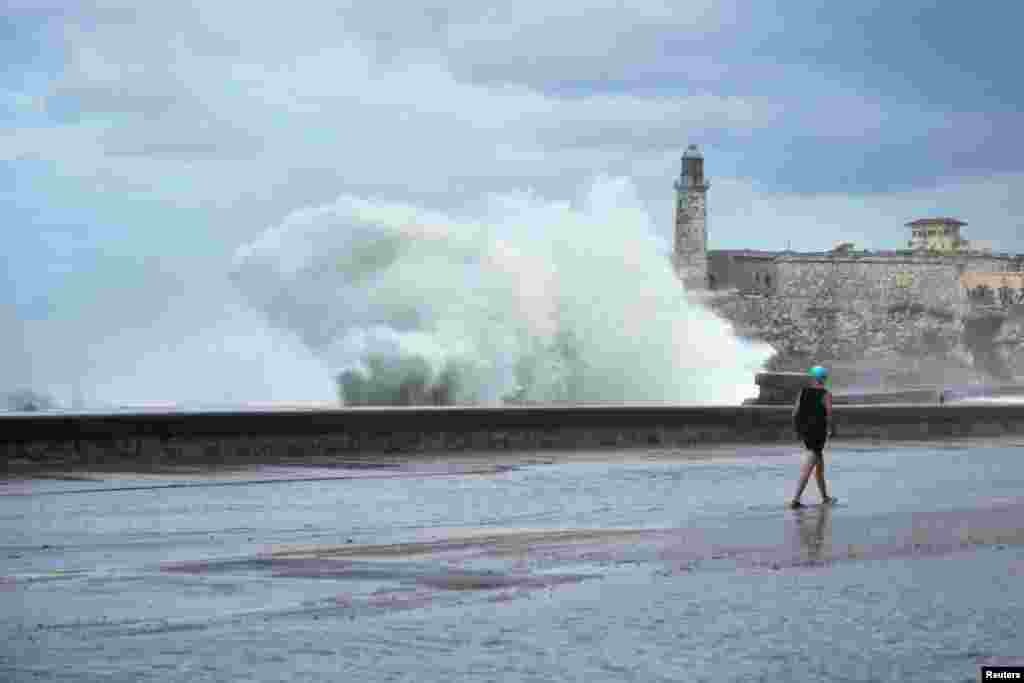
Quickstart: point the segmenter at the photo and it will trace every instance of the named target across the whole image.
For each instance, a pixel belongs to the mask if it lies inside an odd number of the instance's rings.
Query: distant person
[[[823,504],[834,503],[837,499],[827,496],[823,450],[828,439],[833,433],[832,406],[832,395],[828,388],[829,372],[824,366],[816,365],[809,371],[812,381],[812,385],[802,388],[793,410],[794,427],[810,453],[802,469],[796,493],[790,504],[793,509],[802,507],[801,497],[813,470],[816,474],[816,480]]]

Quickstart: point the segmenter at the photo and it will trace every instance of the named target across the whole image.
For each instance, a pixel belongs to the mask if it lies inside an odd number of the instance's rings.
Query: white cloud
[[[898,247],[905,238],[904,221],[930,213],[950,213],[969,221],[968,238],[997,241],[1017,236],[1004,217],[1021,214],[1022,178],[953,179],[932,190],[876,195],[779,195],[752,181],[719,176],[717,142],[805,131],[848,142],[892,126],[892,117],[919,122],[923,131],[951,124],[912,107],[890,108],[803,69],[796,81],[809,85],[804,102],[775,96],[773,86],[793,70],[776,64],[746,71],[762,76],[758,91],[736,76],[728,59],[729,30],[742,30],[742,0],[698,0],[692,3],[587,1],[506,3],[494,9],[477,2],[308,2],[304,3],[86,1],[48,4],[69,62],[51,87],[47,103],[60,125],[0,130],[0,161],[43,160],[64,183],[71,180],[110,203],[142,197],[164,201],[155,206],[198,210],[184,218],[209,227],[195,253],[254,240],[300,267],[315,244],[329,243],[344,226],[328,220],[335,197],[349,196],[363,218],[403,207],[418,228],[496,222],[492,193],[531,192],[548,226],[551,208],[599,175],[632,176],[661,241],[672,237],[673,182],[687,142],[704,142],[711,187],[710,228],[712,247],[826,248],[846,239],[877,248]],[[139,298],[107,303],[109,316],[64,313],[54,326],[31,326],[35,371],[48,385],[92,367],[97,383],[134,349],[153,362],[137,375],[159,386],[184,388],[180,366],[202,367],[203,357],[251,387],[252,365],[232,364],[227,346],[204,353],[213,340],[253,338],[250,360],[281,346],[255,319],[238,312],[220,277],[229,264],[168,259],[167,268],[213,284],[176,289],[158,280],[136,283]],[[506,276],[540,268],[545,258],[508,236],[493,242],[489,257]],[[540,330],[546,317],[542,303],[552,279],[546,274],[515,290],[522,318]],[[658,88],[569,94],[556,86],[565,80],[638,79],[656,75]],[[644,263],[627,245],[638,220],[601,221],[601,230],[620,231],[619,258]],[[174,230],[181,215],[156,211],[139,220],[138,231]],[[140,395],[142,382],[116,372],[108,395]],[[293,376],[311,379],[320,360],[291,349],[278,357],[303,358]],[[410,265],[401,283],[416,287],[418,271]],[[60,347],[64,339],[80,340],[81,354]],[[333,330],[315,328],[307,336],[327,339]],[[177,338],[181,354],[171,353],[164,340]],[[324,384],[310,380],[311,394],[322,393]],[[438,212],[425,220],[424,205]]]
[[[855,195],[828,193],[805,195],[772,193],[749,179],[722,179],[714,182],[709,194],[709,241],[711,248],[747,248],[780,249],[791,243],[794,250],[824,250],[846,241],[852,241],[859,247],[874,249],[900,249],[906,247],[910,235],[905,223],[918,218],[930,216],[954,216],[969,223],[963,230],[966,239],[991,243],[1000,251],[1013,251],[1024,231],[1024,223],[1009,217],[1024,215],[1024,174],[1005,174],[990,177],[945,178],[933,187],[887,193]]]
[[[52,90],[52,100],[66,99],[83,110],[84,121],[55,128],[11,130],[0,141],[0,159],[39,158],[56,162],[62,173],[108,192],[144,192],[181,206],[216,210],[224,239],[243,239],[300,206],[322,203],[339,192],[421,201],[451,209],[489,191],[530,188],[550,197],[564,196],[599,173],[631,174],[659,221],[659,235],[671,232],[671,185],[680,149],[688,142],[728,134],[738,139],[777,124],[845,140],[868,138],[895,118],[921,121],[921,130],[939,129],[950,121],[912,107],[884,106],[800,67],[763,67],[773,80],[800,68],[799,82],[814,84],[817,105],[787,107],[766,97],[721,92],[731,86],[707,81],[705,92],[674,92],[664,69],[680,60],[681,80],[726,68],[705,54],[651,54],[666,40],[698,40],[738,22],[740,3],[704,1],[682,7],[654,1],[625,5],[611,2],[517,3],[492,10],[471,2],[423,3],[400,12],[396,3],[312,2],[289,5],[239,3],[137,3],[94,0],[77,4],[64,18],[63,33],[71,60]],[[754,201],[718,178],[712,194],[712,224],[733,243],[747,242],[739,233],[747,220],[783,222],[794,239],[821,233],[808,224],[838,221],[847,232],[852,215],[858,224],[893,223],[880,196],[845,200],[840,194],[808,200],[760,195]],[[528,88],[534,69],[557,81],[559,66],[578,60],[582,76],[599,76],[603,69],[659,69],[665,84],[655,93],[614,92],[575,96]],[[507,79],[473,80],[471,70],[489,62],[505,64]],[[951,213],[977,213],[966,194],[967,206],[950,205]],[[708,171],[714,176],[714,148],[708,150]]]
[[[785,110],[766,97],[724,92],[728,85],[706,82],[705,92],[674,91],[670,76],[656,93],[609,92],[575,96],[528,88],[532,69],[557,79],[558,66],[577,59],[591,77],[606,69],[663,69],[690,54],[657,54],[663,40],[698,40],[738,21],[740,3],[708,0],[679,6],[653,1],[625,5],[611,2],[518,3],[491,10],[471,2],[423,3],[411,8],[390,3],[305,2],[297,4],[88,2],[66,17],[63,34],[71,60],[52,90],[53,101],[66,100],[83,111],[84,121],[49,133],[12,131],[3,158],[37,157],[57,162],[61,172],[108,191],[142,191],[181,206],[216,209],[226,239],[248,237],[242,225],[263,227],[299,206],[322,203],[342,191],[421,201],[451,209],[490,190],[531,189],[551,197],[564,196],[600,173],[633,174],[635,169],[664,168],[658,177],[634,172],[643,197],[670,197],[675,168],[662,165],[690,141],[730,135],[738,139],[782,122],[802,128],[827,125],[826,134],[848,138],[878,128],[883,114],[877,104],[832,85],[822,108]],[[470,71],[488,60],[507,64],[509,78],[476,81]],[[700,73],[717,65],[704,54],[680,63]],[[387,45],[398,46],[389,58],[380,53]],[[664,231],[670,230],[671,212],[665,212]]]
[[[572,175],[571,186],[604,169],[608,158],[638,145],[652,148],[677,147],[690,131],[755,129],[769,124],[776,112],[762,99],[707,93],[663,93],[655,97],[615,94],[572,97],[547,94],[514,83],[490,86],[461,79],[449,50],[474,50],[470,35],[488,44],[485,53],[514,55],[525,44],[543,48],[534,35],[547,35],[548,49],[574,55],[603,51],[610,42],[627,40],[626,17],[634,26],[693,29],[706,23],[715,5],[705,2],[680,13],[657,1],[627,8],[616,4],[514,5],[489,14],[470,2],[400,11],[389,4],[311,2],[290,6],[231,3],[133,5],[98,1],[92,10],[133,12],[133,22],[72,15],[63,31],[71,61],[52,89],[51,100],[81,110],[84,122],[61,131],[71,145],[27,138],[18,144],[19,155],[55,160],[66,172],[88,179],[96,175],[149,186],[177,202],[216,201],[218,192],[237,200],[239,194],[275,195],[279,214],[308,200],[296,171],[333,173],[350,188],[389,187],[395,195],[410,185],[441,200],[455,184],[479,191],[506,189],[532,179]],[[377,47],[390,39],[409,47],[400,59],[381,61]],[[421,34],[423,22],[443,24],[443,35]],[[98,118],[111,123],[100,135],[89,121]]]
[[[13,90],[4,90],[0,89],[0,104],[4,104],[12,111],[19,114],[37,114],[45,110],[45,98],[30,93]]]

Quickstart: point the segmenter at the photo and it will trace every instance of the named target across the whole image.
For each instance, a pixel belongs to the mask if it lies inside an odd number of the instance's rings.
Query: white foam
[[[596,182],[580,206],[542,201],[527,194],[490,197],[474,217],[449,216],[418,207],[343,196],[330,205],[297,211],[237,252],[233,279],[249,300],[279,326],[298,334],[335,373],[358,373],[368,389],[386,392],[417,375],[429,386],[448,382],[455,403],[496,405],[511,397],[532,402],[568,401],[583,403],[628,402],[735,404],[754,394],[753,376],[772,353],[768,346],[744,343],[732,334],[729,326],[706,309],[687,300],[647,216],[628,181],[604,179]]]

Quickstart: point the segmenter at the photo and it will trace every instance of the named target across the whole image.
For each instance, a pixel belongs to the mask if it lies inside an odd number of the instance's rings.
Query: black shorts
[[[804,443],[807,449],[813,452],[821,452],[826,444],[827,438],[827,432],[817,432],[803,435]]]

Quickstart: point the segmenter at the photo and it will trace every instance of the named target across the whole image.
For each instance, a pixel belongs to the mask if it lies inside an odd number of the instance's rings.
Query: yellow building
[[[953,218],[928,218],[920,219],[907,223],[906,227],[911,228],[911,239],[908,246],[914,250],[923,250],[941,252],[949,252],[966,251],[968,247],[968,241],[962,238],[960,230],[966,223]]]
[[[960,275],[960,281],[963,287],[968,290],[974,290],[980,287],[985,287],[995,291],[1005,287],[1016,290],[1024,290],[1024,272],[1011,272],[966,272]]]
[[[978,303],[996,304],[1004,306],[1015,305],[1024,305],[1024,272],[967,272],[960,275],[960,282],[969,299]]]

